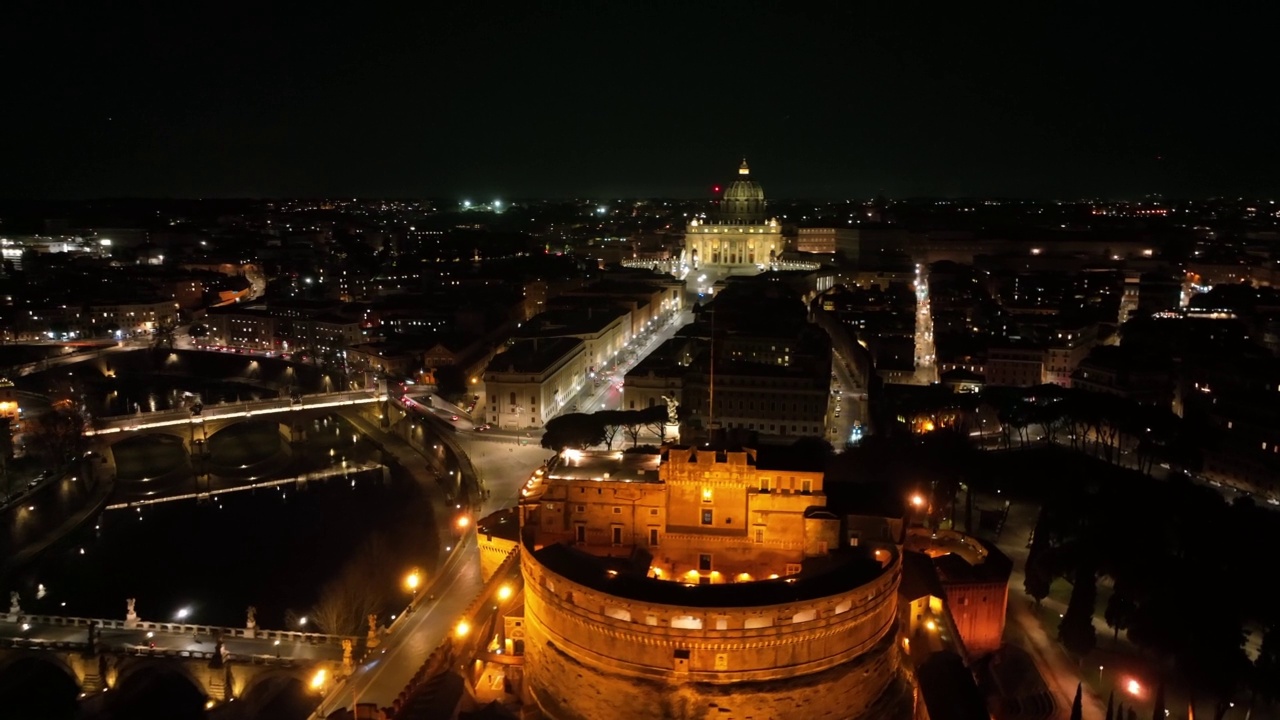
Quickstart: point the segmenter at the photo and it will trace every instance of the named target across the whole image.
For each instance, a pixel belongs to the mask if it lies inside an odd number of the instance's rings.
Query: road
[[[227,652],[240,657],[278,657],[341,661],[344,653],[339,643],[308,642],[301,633],[284,633],[277,645],[274,637],[254,638],[227,637],[222,643]],[[204,627],[197,636],[196,626],[191,626],[191,634],[139,629],[104,629],[98,632],[98,642],[113,649],[146,650],[153,642],[155,652],[172,651],[193,651],[214,652],[217,643]],[[20,623],[0,622],[0,638],[11,639],[23,638],[49,642],[88,643],[88,628],[46,624],[34,622]]]
[[[452,631],[483,586],[475,540],[472,533],[462,543],[434,581],[421,592],[416,610],[400,616],[390,629],[381,650],[376,650],[346,681],[325,697],[314,714],[323,718],[336,711],[365,703],[374,703],[379,707],[389,707],[429,656]]]
[[[452,630],[483,586],[474,536],[469,534],[419,594],[417,607],[413,612],[401,615],[392,625],[383,649],[367,659],[345,683],[324,699],[316,713],[317,718],[359,703],[374,703],[381,707],[389,707],[430,654]],[[479,510],[480,516],[516,504],[521,489],[532,471],[546,459],[549,452],[537,446],[491,441],[483,432],[458,432],[457,440],[471,458],[484,489],[489,491]],[[358,422],[366,432],[374,431],[402,464],[421,474],[424,463],[407,442],[389,433],[376,432],[366,419]],[[438,508],[437,516],[444,527],[451,528],[452,508]]]
[[[915,362],[917,383],[927,385],[938,381],[936,362],[936,351],[933,335],[933,324],[931,315],[926,270],[917,264],[915,285],[917,298],[917,311],[915,327]]]
[[[644,335],[638,336],[605,365],[616,362],[613,369],[603,374],[598,387],[585,386],[574,399],[567,404],[568,412],[575,412],[572,408],[577,406],[576,412],[588,413],[600,410],[616,410],[621,408],[623,393],[623,379],[628,371],[668,340],[675,336],[677,332],[692,320],[692,313],[688,310],[672,316],[656,329]]]
[[[828,439],[836,449],[842,449],[848,442],[861,439],[860,433],[855,439],[854,430],[855,426],[865,431],[868,420],[867,390],[859,384],[849,371],[845,360],[837,351],[833,350],[832,372],[835,378],[832,382],[832,397],[827,418]]]
[[[1026,594],[1024,570],[1028,551],[1028,542],[1038,517],[1039,505],[1018,500],[1011,504],[1007,519],[999,537],[995,542],[996,546],[1013,561],[1013,572],[1009,581],[1009,599],[1005,638],[1013,641],[1028,651],[1055,700],[1054,720],[1063,720],[1069,717],[1077,685],[1081,679],[1078,665],[1055,640],[1048,635],[1033,611],[1034,600]],[[1083,716],[1087,718],[1100,718],[1105,716],[1105,699],[1098,697],[1087,685],[1083,699]],[[1003,502],[993,498],[983,502],[982,506],[995,506]]]

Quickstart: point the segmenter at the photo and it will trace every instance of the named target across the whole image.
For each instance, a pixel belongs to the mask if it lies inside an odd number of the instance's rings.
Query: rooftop
[[[757,607],[817,599],[849,591],[873,581],[885,571],[880,562],[874,558],[870,547],[843,548],[825,556],[805,559],[801,573],[790,577],[739,583],[695,585],[647,577],[648,567],[647,557],[641,556],[639,564],[626,558],[598,557],[564,544],[555,543],[533,551],[534,557],[547,569],[575,583],[615,596],[648,603],[692,607]]]
[[[547,479],[570,480],[608,480],[622,482],[658,482],[661,456],[657,454],[627,453],[620,451],[606,452],[568,450],[555,457],[548,470]]]
[[[505,352],[494,356],[485,372],[540,373],[550,368],[561,359],[580,348],[583,344],[582,339],[561,337],[542,340],[530,339],[517,342]]]
[[[544,312],[525,322],[518,335],[522,337],[560,337],[598,333],[627,312],[624,309],[612,306],[596,307],[586,309],[556,310]]]

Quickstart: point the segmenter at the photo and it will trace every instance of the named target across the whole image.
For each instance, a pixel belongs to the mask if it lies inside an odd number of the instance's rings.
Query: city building
[[[766,219],[766,207],[764,191],[752,178],[745,158],[739,169],[737,178],[726,187],[711,218],[695,217],[687,224],[684,250],[681,263],[694,270],[709,266],[730,270],[760,269],[774,265],[784,248],[780,223],[776,218]]]
[[[988,349],[987,357],[984,368],[986,384],[994,386],[1028,387],[1044,383],[1044,370],[1045,350],[1037,345],[1028,343],[1022,345],[1006,344],[994,345]]]
[[[832,402],[830,383],[832,356],[830,340],[824,332],[807,321],[805,304],[779,276],[769,274],[734,278],[711,301],[695,310],[697,320],[628,371],[623,386],[623,409],[642,409],[664,402],[663,396],[678,397],[685,414],[682,431],[704,436],[721,429],[749,443],[789,442],[800,437],[826,437],[827,418]]]
[[[498,428],[512,430],[542,427],[545,422],[560,412],[587,380],[587,359],[584,340],[574,337],[561,336],[550,338],[532,338],[516,342],[505,351],[495,355],[483,373],[483,389],[487,407],[485,420]]]
[[[531,480],[521,507],[521,558],[524,587],[522,695],[549,717],[654,718],[703,716],[708,711],[724,717],[913,717],[915,696],[898,635],[898,587],[902,571],[900,547],[892,541],[843,544],[841,518],[825,508],[824,473],[771,462],[764,451],[670,447],[660,455],[564,452]]]
[[[860,258],[861,230],[857,228],[815,227],[801,227],[796,230],[795,251],[802,253],[832,255],[839,254],[846,263],[856,264]]]

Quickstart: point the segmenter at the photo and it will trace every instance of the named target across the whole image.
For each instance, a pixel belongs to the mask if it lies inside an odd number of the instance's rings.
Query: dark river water
[[[256,606],[259,627],[286,628],[286,618],[308,616],[326,584],[347,570],[385,595],[384,611],[395,612],[407,601],[398,583],[410,567],[430,567],[439,550],[427,493],[396,466],[385,480],[377,473],[364,474],[357,480],[338,478],[309,484],[305,489],[261,489],[220,495],[214,502],[178,501],[131,510],[109,510],[45,553],[17,576],[15,589],[21,591],[23,608],[29,613],[124,619],[127,598],[137,598],[136,612],[144,620],[173,621],[184,608],[189,623],[242,627],[247,606]],[[39,584],[45,586],[45,597],[36,599]]]

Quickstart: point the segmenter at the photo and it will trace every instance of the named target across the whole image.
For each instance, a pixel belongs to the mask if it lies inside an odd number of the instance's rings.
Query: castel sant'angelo
[[[793,470],[755,450],[668,446],[659,454],[563,451],[532,476],[519,511],[519,549],[523,583],[520,694],[545,717],[563,720],[622,718],[721,718],[725,720],[780,718],[929,718],[913,662],[913,630],[956,627],[936,596],[903,596],[904,556],[928,557],[903,550],[908,533],[902,516],[836,514],[827,507],[823,471]],[[1004,595],[999,595],[999,623],[1002,630]]]

